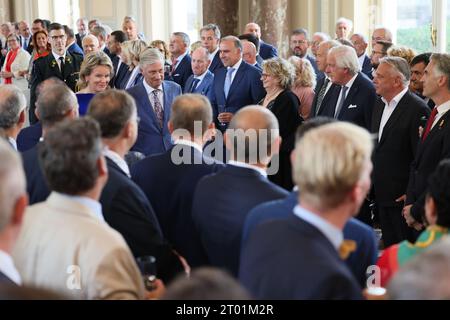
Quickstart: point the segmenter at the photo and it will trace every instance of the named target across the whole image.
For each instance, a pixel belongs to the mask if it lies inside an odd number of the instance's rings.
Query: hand
[[[425,129],[424,128],[420,126],[418,130],[419,130],[419,139],[421,139],[423,135],[423,133]]]
[[[4,57],[5,55],[6,57],[7,51],[6,49],[2,49],[1,52],[1,53]]]
[[[399,203],[399,202],[403,202],[403,204],[406,200],[406,195],[402,195],[401,197],[395,200],[395,201]]]
[[[410,212],[412,207],[412,205],[408,205],[403,208],[402,214],[405,219],[406,222],[409,227],[413,227],[413,226],[416,222],[414,218],[412,217]]]
[[[1,77],[6,78],[12,78],[13,74],[10,72],[4,72],[6,71],[0,73],[0,75]]]
[[[164,283],[160,279],[156,279],[154,284],[155,288],[154,290],[150,291],[145,291],[145,299],[150,300],[157,300],[161,298],[165,292],[166,290]]]
[[[173,250],[174,254],[176,254],[178,257],[181,263],[182,264],[187,277],[191,276],[190,275],[191,269],[185,258],[178,253],[177,251]]]
[[[28,73],[29,72],[25,70],[23,71],[19,71],[18,73],[20,77],[25,77]]]
[[[230,123],[234,115],[232,113],[228,113],[224,112],[226,113],[222,113],[218,115],[218,119],[220,123]]]
[[[422,224],[415,222],[412,227],[416,230],[418,231],[422,231],[424,228],[424,226]]]

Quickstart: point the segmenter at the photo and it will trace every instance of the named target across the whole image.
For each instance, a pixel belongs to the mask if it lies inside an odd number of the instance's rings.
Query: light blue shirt
[[[102,222],[105,222],[104,217],[102,211],[102,207],[100,203],[90,198],[78,196],[73,196],[65,194],[58,193],[58,195],[67,199],[78,203],[90,209],[90,210],[96,218]]]
[[[294,214],[298,217],[302,219],[315,227],[332,243],[333,247],[338,251],[340,246],[344,239],[343,235],[343,231],[329,223],[329,222],[317,215],[305,209],[300,206],[296,206],[294,209]]]

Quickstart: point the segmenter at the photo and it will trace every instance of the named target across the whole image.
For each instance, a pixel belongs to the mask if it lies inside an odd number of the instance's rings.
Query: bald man
[[[261,38],[261,29],[259,25],[253,22],[246,24],[244,34],[254,34],[260,41],[260,46],[259,55],[265,60],[273,58],[278,56],[278,52],[276,48],[273,46],[269,44],[264,42]]]
[[[249,64],[253,66],[254,66],[262,71],[262,67],[258,64],[257,59],[257,51],[256,46],[252,43],[248,41],[242,41],[243,51],[243,60]]]

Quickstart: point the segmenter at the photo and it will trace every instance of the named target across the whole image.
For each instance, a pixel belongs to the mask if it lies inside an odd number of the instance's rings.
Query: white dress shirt
[[[378,141],[380,141],[383,133],[384,128],[391,116],[395,110],[398,104],[407,92],[409,88],[406,88],[396,96],[388,103],[385,98],[381,98],[385,106],[382,116],[379,129]]]
[[[194,75],[194,79],[198,79],[200,81],[197,84],[196,88],[198,88],[204,79],[208,71],[208,68],[202,75],[198,76]]]
[[[7,253],[1,250],[0,251],[0,272],[2,273],[11,280],[18,285],[21,285],[22,283],[20,275],[15,266],[12,257]]]
[[[331,224],[326,220],[319,216],[305,209],[298,205],[294,209],[294,214],[298,217],[317,228],[332,244],[334,248],[338,251],[344,239],[343,235],[343,231]]]
[[[127,163],[126,162],[120,155],[113,151],[108,148],[104,148],[106,149],[103,152],[104,156],[111,160],[112,161],[129,177],[131,177],[130,171]]]
[[[365,53],[363,54],[359,57],[358,58],[359,63],[360,67],[360,70],[362,70],[362,66],[363,67],[366,55]]]
[[[434,123],[433,121],[432,129],[439,123],[441,119],[450,109],[450,100],[437,107],[438,112],[436,116]]]
[[[216,55],[216,53],[217,55],[219,51],[219,47],[217,47],[215,51],[213,53],[209,53],[209,58],[211,62],[213,61]]]
[[[228,163],[228,165],[236,166],[239,167],[244,168],[251,169],[257,172],[263,176],[263,177],[267,178],[268,175],[267,174],[266,170],[263,169],[259,167],[245,163],[232,160],[231,159]]]
[[[17,150],[17,144],[16,140],[10,137],[8,137],[8,140],[11,145],[17,152],[18,148]]]
[[[155,89],[149,86],[145,80],[143,81],[144,87],[150,100],[151,104],[153,107],[154,109],[153,102],[153,91],[158,90],[157,96],[160,102],[161,106],[164,112],[164,95],[163,88],[162,84],[159,88]]]
[[[355,81],[359,74],[358,73],[344,86],[348,88],[347,89],[345,97],[342,97],[342,88],[341,90],[341,94],[340,92],[339,97],[336,105],[335,108],[336,112],[337,107],[340,106],[341,100],[344,99],[344,102],[347,97]]]
[[[127,83],[125,89],[128,89],[132,87],[134,82],[140,71],[140,70],[139,66],[136,66],[133,70]]]
[[[173,68],[172,70],[176,70],[181,62],[188,53],[188,50],[186,50],[186,52],[178,57],[179,58],[176,58],[177,63],[176,64]]]

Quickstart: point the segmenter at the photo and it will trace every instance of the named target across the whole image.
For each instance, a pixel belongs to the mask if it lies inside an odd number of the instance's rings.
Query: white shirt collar
[[[105,150],[103,152],[104,156],[108,158],[114,162],[128,177],[131,177],[130,171],[128,165],[124,159],[118,154],[112,150],[108,149],[110,148],[105,148]]]
[[[365,59],[366,55],[365,53],[363,54],[359,57],[358,58],[359,63],[360,67],[360,71],[361,70],[364,64]]]
[[[203,153],[203,151],[202,147],[198,144],[192,141],[188,140],[181,139],[177,139],[176,141],[175,139],[175,144],[180,144],[188,146],[193,148],[197,150],[201,153]]]
[[[395,105],[396,106],[401,100],[408,91],[408,87],[406,87],[406,88],[393,98],[389,104],[386,99],[383,97],[381,97],[381,98],[385,105],[389,105],[394,103]]]
[[[56,61],[59,62],[59,58],[62,57],[64,58],[64,61],[66,56],[66,52],[65,50],[64,55],[60,56],[62,55],[59,55],[53,51],[52,52],[52,53]]]
[[[151,86],[147,84],[147,83],[144,78],[143,84],[148,96],[154,91],[157,90],[161,90],[159,91],[163,92],[163,88],[162,84],[156,89],[151,87]]]
[[[447,112],[450,110],[450,100],[446,102],[437,107],[438,113],[441,117],[442,116]]]
[[[209,53],[209,57],[211,62],[212,62],[216,55],[219,51],[219,47],[217,47],[216,50],[211,53]]]
[[[208,68],[202,75],[198,76],[195,76],[194,74],[194,79],[198,79],[199,80],[199,84],[202,82],[208,72]]]
[[[231,160],[227,163],[230,165],[239,167],[244,168],[251,169],[258,172],[259,173],[264,177],[267,178],[268,175],[267,174],[266,170],[263,169],[256,166],[245,163],[232,160]]]
[[[346,85],[345,83],[345,87],[347,87],[348,88],[347,93],[347,95],[350,90],[352,86],[359,74],[360,73],[356,73],[356,74]]]
[[[87,197],[78,196],[74,196],[65,194],[57,193],[59,197],[60,196],[65,198],[83,205],[84,206],[91,210],[92,215],[100,221],[105,223],[104,217],[102,213],[102,207],[100,203],[99,202]]]
[[[187,49],[186,52],[178,57],[179,58],[176,58],[177,63],[175,67],[175,69],[177,68],[180,63],[189,52],[188,51]]]
[[[20,275],[15,266],[12,257],[7,253],[1,250],[0,251],[0,272],[1,272],[11,280],[18,285],[22,285],[22,281]]]
[[[17,150],[17,144],[16,140],[11,137],[8,137],[8,140],[9,142],[17,152],[18,148]]]
[[[318,229],[332,244],[334,248],[338,251],[344,239],[343,235],[343,231],[329,223],[329,222],[316,214],[309,211],[305,209],[298,205],[294,209],[294,214],[298,217],[304,220]]]

